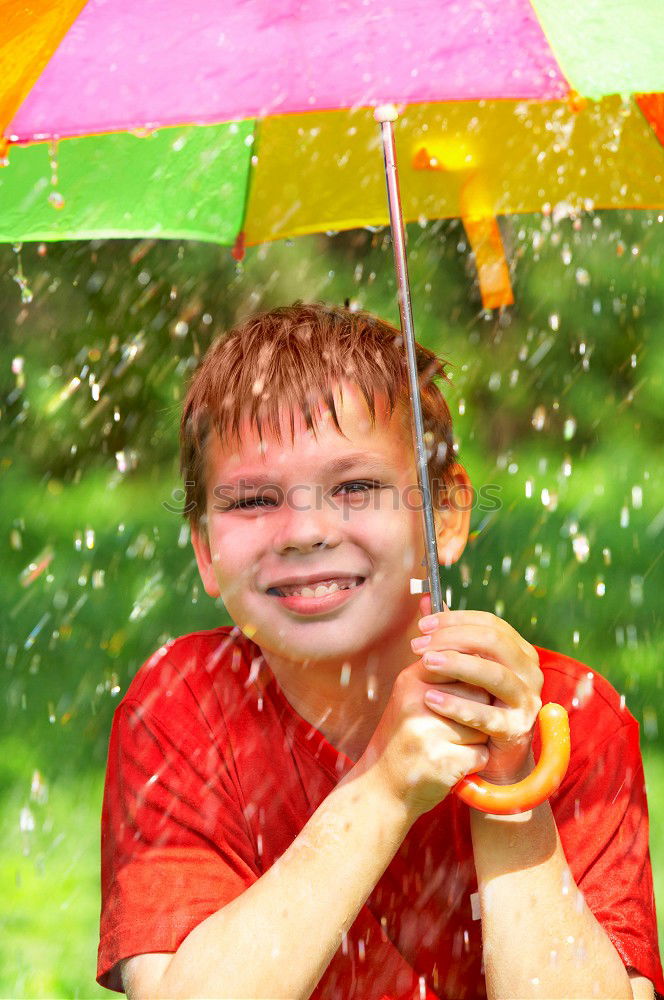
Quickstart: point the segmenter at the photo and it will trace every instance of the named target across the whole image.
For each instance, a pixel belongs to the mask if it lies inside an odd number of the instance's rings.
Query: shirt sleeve
[[[198,924],[240,894],[259,877],[255,848],[244,814],[240,794],[215,740],[203,725],[196,735],[176,723],[170,725],[152,716],[140,703],[124,702],[116,710],[111,731],[102,814],[102,896],[97,981],[106,988],[123,991],[117,962],[133,955],[151,952],[175,952],[188,933]]]
[[[630,716],[629,721],[605,739],[565,782],[552,805],[563,847],[575,881],[590,908],[603,927],[626,966],[651,980],[659,993],[664,992],[664,982],[659,951],[656,914],[651,863],[648,844],[649,824],[644,772],[640,753],[638,723]]]

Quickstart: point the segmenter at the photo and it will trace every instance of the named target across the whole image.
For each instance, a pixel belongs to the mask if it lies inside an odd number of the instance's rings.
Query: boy
[[[410,578],[422,575],[424,548],[412,443],[405,361],[398,331],[368,314],[299,303],[250,319],[212,346],[191,381],[181,422],[181,455],[193,547],[207,594],[221,597],[235,624],[168,642],[141,668],[116,711],[111,735],[102,821],[102,910],[98,981],[133,997],[306,997],[373,1000],[419,997],[649,997],[663,989],[648,846],[648,819],[637,724],[606,680],[595,674],[592,694],[571,704],[588,669],[570,658],[532,646],[504,621],[484,612],[450,611],[418,624],[431,602],[410,595]],[[566,779],[550,801],[517,817],[493,817],[469,809],[450,791],[463,775],[476,771],[491,781],[513,783],[529,773],[540,750],[534,724],[541,702],[560,701],[570,712],[572,756]],[[417,349],[441,564],[460,558],[468,536],[472,487],[454,452],[450,413],[433,379],[443,365],[421,346]]]

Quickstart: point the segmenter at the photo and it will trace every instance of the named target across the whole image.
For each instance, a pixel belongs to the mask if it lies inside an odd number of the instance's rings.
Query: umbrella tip
[[[245,235],[244,231],[240,231],[237,235],[234,246],[231,251],[231,254],[234,259],[239,262],[243,260],[245,255]]]

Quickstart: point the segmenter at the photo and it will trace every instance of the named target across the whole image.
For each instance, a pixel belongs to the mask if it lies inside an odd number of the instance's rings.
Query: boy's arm
[[[403,840],[413,820],[401,803],[384,795],[374,769],[357,766],[329,794],[281,858],[245,892],[194,928],[173,955],[139,955],[122,962],[123,984],[130,1000],[141,997],[279,997],[308,998],[340,945],[341,940]]]
[[[487,997],[584,997],[613,998],[654,997],[654,989],[648,980],[636,974],[629,976],[621,959],[604,929],[594,916],[572,878],[549,803],[545,802],[530,812],[514,816],[490,816],[471,809],[471,830],[480,897]]]
[[[648,814],[636,722],[607,681],[594,674],[594,696],[585,707],[561,688],[574,713],[572,744],[577,746],[576,766],[555,795],[555,822],[549,801],[521,817],[490,817],[471,809],[471,829],[480,896],[487,991],[490,997],[633,997],[630,978],[637,989],[648,989],[650,979],[660,990],[664,982],[659,958],[648,844]],[[443,716],[490,735],[489,767],[481,774],[490,781],[512,784],[529,773],[534,765],[531,744],[544,681],[539,652],[504,621],[482,611],[449,612],[427,616],[418,623],[425,635],[410,643],[423,657],[423,665],[438,687],[426,696],[426,703]],[[449,678],[482,687],[494,697],[491,704],[470,705],[439,681]],[[627,968],[641,971],[641,975],[628,976]],[[568,857],[576,875],[578,888],[567,862]]]
[[[384,713],[362,758],[326,798],[290,846],[273,866],[245,891],[192,930],[169,960],[162,954],[136,956],[123,964],[123,979],[129,998],[190,997],[309,997],[339,947],[343,938],[416,819],[445,798],[462,776],[485,768],[489,755],[484,736],[462,725],[450,727],[426,708],[423,699],[426,688],[418,661],[397,675]],[[386,977],[385,990],[394,989],[395,970],[385,967],[375,974]],[[486,703],[488,696],[477,691],[467,696]]]

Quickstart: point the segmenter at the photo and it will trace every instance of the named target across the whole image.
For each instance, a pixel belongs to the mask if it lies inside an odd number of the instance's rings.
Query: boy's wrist
[[[356,780],[360,782],[359,789],[373,801],[385,820],[401,840],[405,837],[411,827],[421,814],[414,809],[405,801],[394,793],[379,762],[364,754],[342,781],[347,782]]]

